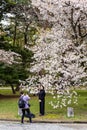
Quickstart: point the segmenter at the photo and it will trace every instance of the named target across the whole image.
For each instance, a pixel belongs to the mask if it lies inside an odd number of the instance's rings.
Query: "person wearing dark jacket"
[[[43,116],[45,113],[45,96],[46,94],[43,86],[41,86],[38,94],[39,102],[39,108],[40,116]]]

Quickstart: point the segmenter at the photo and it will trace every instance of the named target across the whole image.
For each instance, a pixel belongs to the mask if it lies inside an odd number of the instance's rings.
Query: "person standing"
[[[21,119],[21,123],[24,123],[24,118],[26,114],[27,113],[30,123],[32,122],[32,117],[31,119],[30,112],[29,103],[28,103],[30,99],[30,98],[27,93],[25,95],[22,91],[21,94],[20,98],[24,98],[23,99],[25,103],[25,104],[24,108],[22,108],[22,114]]]
[[[45,96],[46,94],[43,86],[41,86],[39,90],[38,96],[39,100],[39,108],[40,116],[43,116],[45,113]]]

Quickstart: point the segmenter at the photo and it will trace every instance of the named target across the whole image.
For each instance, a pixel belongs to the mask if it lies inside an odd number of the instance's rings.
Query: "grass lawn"
[[[49,105],[49,101],[53,100],[51,95],[46,95],[45,108],[45,112],[46,112],[45,116],[41,117],[40,115],[39,117],[39,107],[38,100],[37,96],[31,96],[31,102],[30,100],[31,107],[30,107],[32,114],[33,112],[36,116],[37,117],[32,120],[62,120],[62,121],[64,120],[69,121],[67,120],[75,121],[73,120],[78,121],[87,121],[87,90],[80,90],[76,91],[78,92],[78,105],[73,105],[75,116],[73,117],[68,118],[67,115],[67,107],[61,108],[63,109],[57,108],[59,109],[54,109]],[[18,116],[18,108],[17,104],[18,98],[16,97],[14,98],[1,98],[0,101],[0,119],[15,119],[19,120],[20,118],[20,116]],[[0,94],[5,94],[9,95],[12,94],[11,90],[0,90]]]

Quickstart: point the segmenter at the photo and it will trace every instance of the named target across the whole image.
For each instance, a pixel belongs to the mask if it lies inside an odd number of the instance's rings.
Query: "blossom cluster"
[[[1,48],[0,53],[0,62],[7,63],[5,64],[10,64],[10,65],[14,63],[18,63],[17,60],[14,60],[19,58],[20,60],[20,55],[14,52],[2,50]]]

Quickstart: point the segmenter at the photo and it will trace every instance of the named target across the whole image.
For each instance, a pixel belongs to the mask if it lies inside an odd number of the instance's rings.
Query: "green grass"
[[[5,95],[13,95],[11,88],[8,88],[4,87],[6,88],[1,88],[0,90],[0,94]],[[18,93],[17,91],[15,95],[19,95],[19,91]]]
[[[39,120],[37,119],[42,120],[70,120],[74,121],[72,120],[79,121],[86,121],[87,119],[87,90],[80,90],[76,91],[78,92],[78,105],[72,105],[74,109],[75,116],[71,118],[68,118],[67,115],[67,107],[61,108],[63,109],[57,108],[59,109],[54,109],[49,105],[49,101],[53,100],[51,95],[46,95],[45,108],[45,112],[46,112],[45,116],[41,117],[39,117],[39,106],[38,97],[36,96],[31,96],[31,100],[30,102],[31,106],[30,108],[33,114],[34,113],[36,116],[37,117],[33,120]],[[0,119],[18,119],[19,121],[20,117],[19,115],[18,117],[18,108],[17,104],[18,98],[1,98],[0,101]],[[12,92],[9,90],[3,90],[1,91],[0,89],[0,94],[5,94],[7,92],[12,95]]]
[[[0,89],[0,94],[5,95],[11,95],[12,94],[12,90],[10,89]]]

